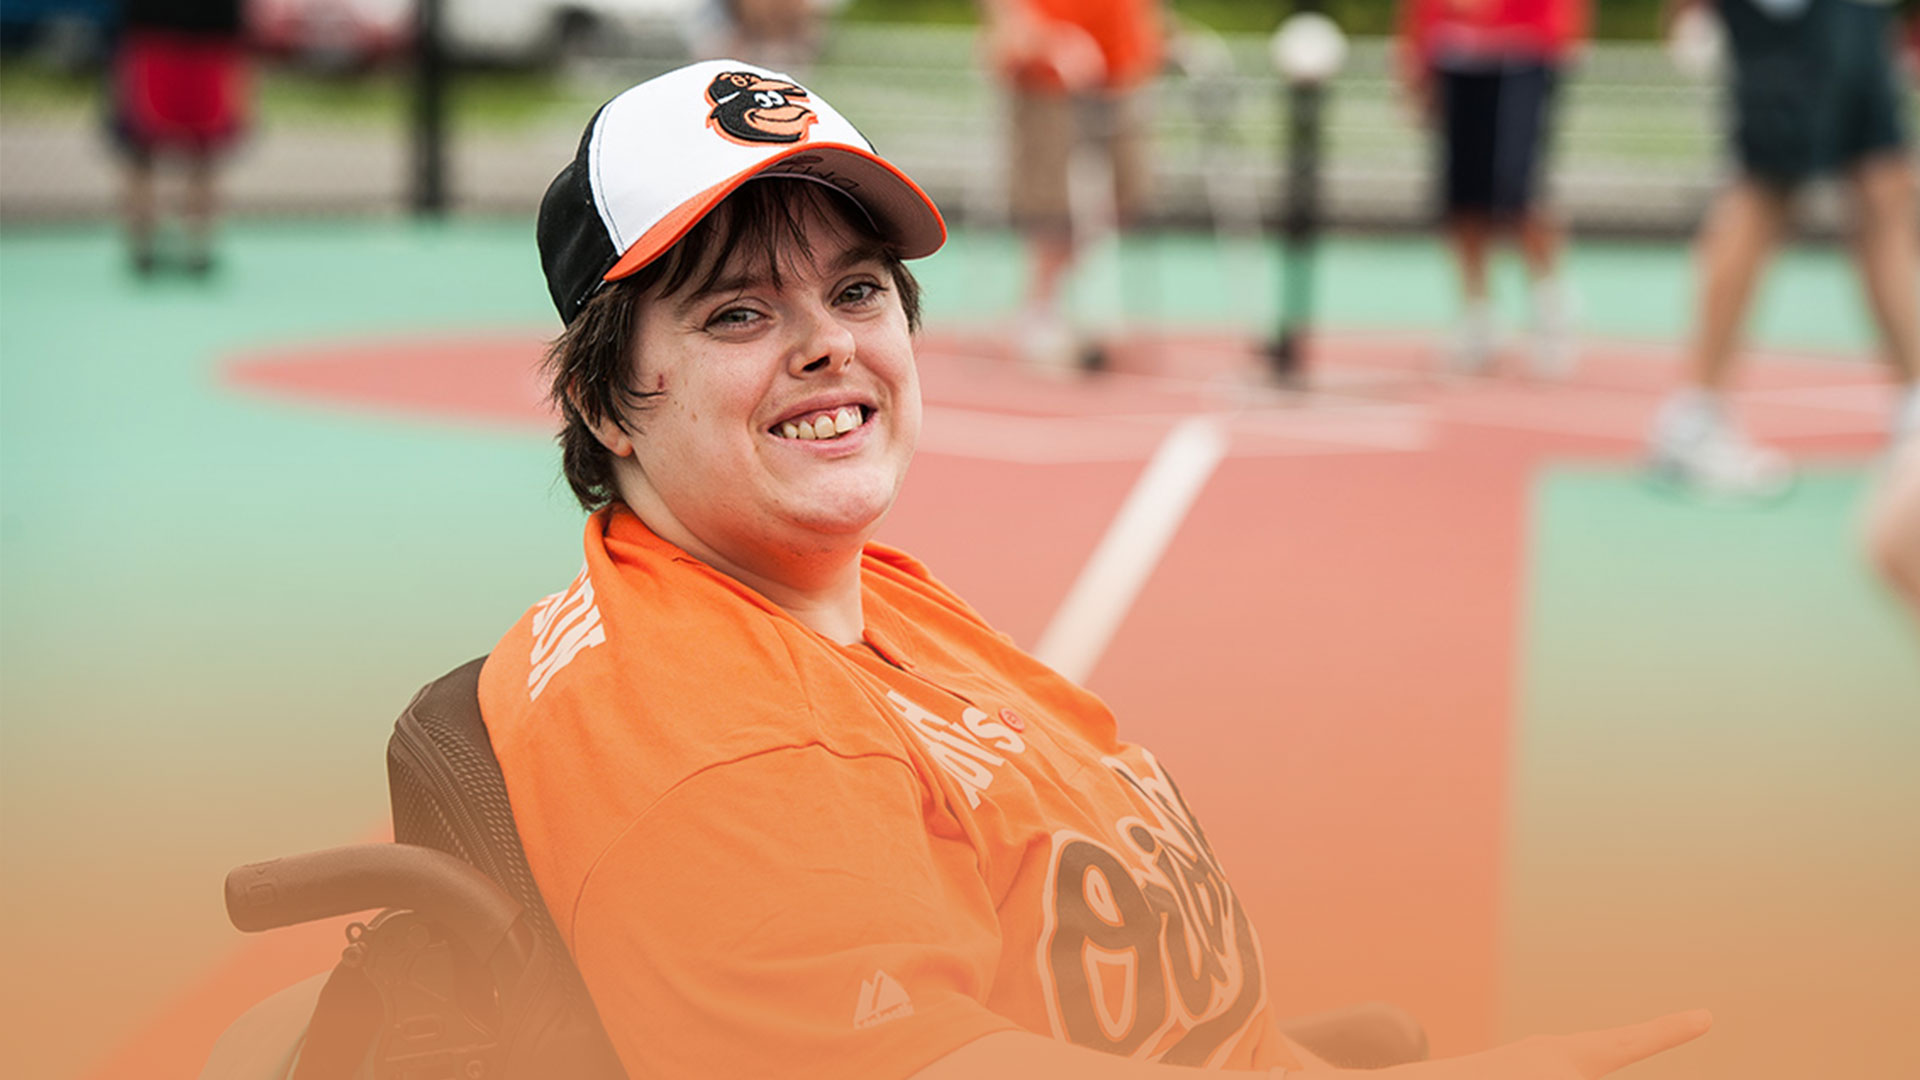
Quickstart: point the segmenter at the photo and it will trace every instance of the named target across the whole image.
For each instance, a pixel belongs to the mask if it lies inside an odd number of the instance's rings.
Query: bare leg
[[[1791,203],[1786,193],[1744,177],[1718,196],[1700,236],[1696,254],[1699,269],[1698,322],[1688,358],[1687,381],[1696,387],[1716,393],[1725,386],[1753,292],[1783,230]]]
[[[1578,352],[1575,329],[1577,301],[1558,272],[1566,234],[1552,211],[1536,206],[1526,210],[1515,224],[1516,240],[1532,280],[1531,300],[1534,336],[1531,364],[1534,374],[1548,378],[1564,378],[1577,366]]]
[[[1073,260],[1073,244],[1068,231],[1047,229],[1034,233],[1029,240],[1029,269],[1030,277],[1027,295],[1031,304],[1057,311],[1062,282]]]
[[[1460,279],[1463,297],[1468,305],[1485,304],[1488,294],[1488,252],[1491,228],[1485,217],[1473,214],[1455,214],[1448,219],[1447,226]]]
[[[1058,228],[1047,226],[1029,229],[1026,242],[1028,254],[1028,279],[1026,293],[1016,327],[1016,347],[1023,361],[1042,369],[1066,369],[1075,365],[1077,345],[1074,332],[1064,308],[1062,293],[1065,279],[1074,261],[1075,250],[1070,229],[1063,225]]]
[[[1683,385],[1664,402],[1656,415],[1650,439],[1651,459],[1657,474],[1676,478],[1695,488],[1725,495],[1774,497],[1790,487],[1793,470],[1784,455],[1749,443],[1726,415],[1721,393],[1729,379],[1744,318],[1758,280],[1784,228],[1790,203],[1787,193],[1744,177],[1719,195],[1702,229],[1696,251],[1699,284],[1697,320]]]
[[[1518,222],[1517,229],[1518,246],[1534,280],[1551,280],[1556,274],[1564,237],[1558,220],[1548,211],[1538,208],[1527,210]]]
[[[217,207],[217,195],[215,187],[215,166],[210,154],[194,152],[189,158],[183,217],[188,230],[190,247],[189,267],[196,272],[204,272],[211,267],[213,226]]]
[[[1898,379],[1910,385],[1920,373],[1920,270],[1920,248],[1916,244],[1915,177],[1913,167],[1902,153],[1873,156],[1856,166],[1851,175],[1857,208],[1853,243],[1865,290],[1880,331],[1885,354]]]
[[[1446,226],[1449,242],[1459,275],[1462,298],[1462,313],[1447,355],[1447,366],[1456,373],[1475,374],[1485,371],[1492,364],[1496,336],[1489,298],[1488,275],[1489,250],[1494,226],[1485,215],[1467,212],[1455,212],[1448,217]]]
[[[1916,618],[1920,620],[1920,443],[1913,443],[1893,458],[1868,516],[1865,540],[1870,559],[1907,604]]]
[[[153,270],[155,255],[156,206],[153,161],[151,155],[141,155],[130,163],[127,170],[123,209],[130,251],[137,270],[144,274]]]

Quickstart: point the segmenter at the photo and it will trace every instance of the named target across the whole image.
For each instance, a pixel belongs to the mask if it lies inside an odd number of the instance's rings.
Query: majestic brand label
[[[913,1007],[906,990],[884,970],[876,970],[873,976],[862,982],[853,1019],[855,1028],[868,1028],[878,1024],[912,1015]]]

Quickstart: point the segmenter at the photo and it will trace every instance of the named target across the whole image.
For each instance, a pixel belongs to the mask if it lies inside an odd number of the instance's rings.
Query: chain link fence
[[[1548,188],[1574,229],[1591,234],[1685,235],[1693,231],[1712,190],[1726,173],[1718,85],[1680,76],[1656,43],[1598,43],[1564,82]],[[816,63],[799,76],[855,120],[876,144],[920,181],[957,223],[994,225],[1005,222],[1003,100],[979,65],[973,28],[847,23],[835,28]],[[330,79],[302,94],[274,89],[284,81],[268,71],[254,132],[235,154],[224,183],[231,212],[252,215],[404,213],[414,184],[410,82],[403,74],[372,75],[372,89]],[[1284,203],[1284,90],[1269,64],[1264,35],[1207,37],[1182,55],[1206,57],[1164,77],[1155,88],[1158,206],[1164,223],[1245,231],[1275,222]],[[452,209],[467,213],[531,215],[548,179],[570,157],[585,119],[606,97],[681,60],[665,50],[655,56],[575,56],[545,76],[477,71],[456,76],[450,88],[446,172]],[[1393,78],[1389,41],[1361,38],[1329,92],[1321,178],[1322,208],[1332,226],[1361,229],[1424,227],[1433,217],[1431,142],[1402,102]],[[104,217],[113,213],[119,173],[95,105],[19,92],[17,74],[0,97],[0,218],[10,221]],[[1829,234],[1844,226],[1839,198],[1817,189],[1803,208],[1809,230]]]

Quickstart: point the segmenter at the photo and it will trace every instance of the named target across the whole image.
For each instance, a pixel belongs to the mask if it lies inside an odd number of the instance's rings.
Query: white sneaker
[[[1017,318],[1014,329],[1014,342],[1019,359],[1031,368],[1040,371],[1064,372],[1076,369],[1078,362],[1078,336],[1056,309],[1035,306],[1025,309]]]
[[[1535,376],[1547,379],[1563,379],[1571,375],[1578,363],[1579,353],[1575,330],[1577,319],[1577,305],[1570,292],[1555,279],[1536,284],[1533,291],[1533,341],[1529,367]]]
[[[1490,306],[1482,303],[1468,305],[1456,326],[1445,355],[1445,365],[1448,371],[1461,375],[1477,375],[1486,373],[1491,367],[1498,343]]]
[[[1649,466],[1655,478],[1698,493],[1722,499],[1767,500],[1783,496],[1793,485],[1794,471],[1789,459],[1777,451],[1753,443],[1729,423],[1715,422],[1704,430],[1679,437],[1665,437],[1657,430],[1650,447]]]

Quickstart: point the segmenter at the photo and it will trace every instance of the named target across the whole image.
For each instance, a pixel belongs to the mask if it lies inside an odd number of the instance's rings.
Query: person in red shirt
[[[1573,299],[1559,269],[1564,230],[1537,194],[1539,165],[1551,139],[1554,102],[1562,73],[1585,38],[1589,20],[1588,0],[1401,0],[1400,66],[1404,83],[1421,118],[1436,129],[1445,226],[1461,279],[1463,311],[1448,357],[1451,368],[1477,374],[1492,365],[1498,339],[1487,287],[1490,246],[1503,231],[1514,236],[1532,279],[1533,340],[1530,364],[1537,375],[1564,377],[1576,362]]]
[[[144,277],[160,265],[156,239],[159,211],[155,188],[156,159],[176,155],[185,164],[186,186],[182,217],[187,231],[187,250],[181,264],[191,273],[204,274],[213,268],[213,226],[218,208],[216,159],[245,128],[248,84],[244,61],[242,6],[239,0],[124,0],[120,8],[119,43],[112,70],[111,119],[113,134],[128,164],[124,214],[134,269]]]
[[[603,106],[543,200],[536,234],[550,293],[565,326],[547,358],[567,481],[588,511],[582,569],[568,585],[533,606],[488,656],[479,701],[535,878],[626,1069],[634,1077],[1176,1080],[1191,1066],[1308,1079],[1344,1077],[1283,1035],[1272,1014],[1263,944],[1176,782],[1153,754],[1120,738],[1110,709],[997,632],[913,557],[872,540],[905,479],[923,417],[914,351],[920,289],[903,260],[932,254],[946,234],[935,206],[828,104],[794,81],[735,60],[695,63],[630,89]],[[1612,1032],[1533,1040],[1478,1055],[1401,1067],[1394,1080],[1586,1080],[1701,1034],[1707,1018],[1686,1013]]]
[[[1159,0],[982,0],[989,66],[1007,88],[1010,109],[1009,198],[1012,219],[1027,241],[1030,274],[1024,306],[1016,322],[1017,347],[1023,358],[1040,367],[1099,366],[1105,361],[1101,336],[1077,325],[1065,308],[1060,291],[1088,237],[1079,234],[1070,192],[1074,163],[1097,153],[1106,162],[1118,228],[1138,223],[1150,201],[1151,174],[1147,85],[1163,63],[1165,34]]]

